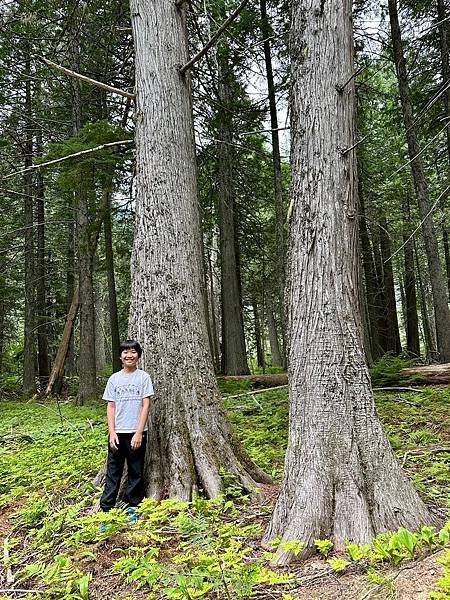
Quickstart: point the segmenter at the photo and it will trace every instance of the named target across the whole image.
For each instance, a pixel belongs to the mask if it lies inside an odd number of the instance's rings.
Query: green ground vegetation
[[[249,597],[256,592],[269,587],[285,598],[295,597],[294,591],[300,585],[297,571],[270,569],[271,554],[262,550],[259,541],[272,509],[272,505],[256,505],[244,496],[231,476],[224,474],[226,488],[224,497],[210,501],[198,497],[191,503],[145,500],[140,509],[139,522],[129,525],[125,511],[119,508],[105,515],[94,510],[101,491],[91,482],[106,458],[105,406],[101,401],[80,407],[68,402],[49,401],[44,403],[0,400],[0,509],[3,516],[0,525],[8,557],[3,567],[10,568],[15,578],[14,586],[31,590],[24,598],[38,600],[61,598],[69,600],[96,598],[105,581],[111,582],[111,599],[141,598],[172,598],[176,599]],[[377,394],[378,411],[397,455],[425,500],[444,509],[449,508],[448,483],[450,479],[450,390],[425,388],[417,392]],[[221,387],[232,424],[251,456],[277,480],[281,477],[287,440],[288,411],[287,391],[283,389],[248,396],[249,384],[221,381]],[[344,573],[356,565],[365,568],[373,585],[379,585],[383,577],[383,565],[396,565],[449,545],[450,527],[441,529],[423,528],[418,532],[398,531],[378,537],[370,547],[348,543],[346,555],[334,555],[330,540],[316,540],[316,547],[325,564],[338,573]],[[443,555],[445,575],[430,592],[433,598],[450,599],[448,584],[448,555]],[[299,554],[303,543],[298,539],[287,549]],[[101,569],[107,569],[109,576],[105,579]]]

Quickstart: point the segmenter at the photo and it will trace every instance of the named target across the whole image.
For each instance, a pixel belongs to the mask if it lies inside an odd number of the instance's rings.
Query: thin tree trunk
[[[91,226],[90,221],[89,198],[88,184],[89,178],[84,177],[78,192],[77,219],[78,257],[78,270],[80,297],[79,322],[80,339],[78,364],[79,384],[78,403],[82,405],[84,401],[95,397],[96,392],[95,335],[95,310],[93,276],[94,253],[92,251],[90,231]]]
[[[257,361],[257,366],[264,370],[266,365],[265,362],[265,356],[261,328],[261,321],[258,306],[257,299],[254,297],[252,300],[252,305],[254,320],[255,345],[256,349]]]
[[[422,222],[422,229],[425,245],[433,297],[437,340],[440,362],[450,362],[450,311],[448,305],[447,291],[440,262],[438,246],[428,195],[428,191],[420,153],[420,148],[417,140],[406,65],[403,50],[396,0],[388,0],[394,57],[395,61],[404,123],[412,174]]]
[[[216,311],[216,294],[214,282],[215,278],[210,251],[208,251],[207,256],[208,277],[209,285],[209,304],[211,328],[211,332],[213,344],[213,354],[214,368],[216,373],[220,372],[221,361],[218,330]]]
[[[449,51],[449,24],[445,1],[443,0],[437,0],[437,10],[439,26],[438,25],[440,43],[441,57],[442,84],[448,86],[450,80]],[[448,87],[443,95],[443,100],[445,115],[446,117],[450,117],[450,88]],[[450,162],[450,125],[447,121],[447,127],[446,131],[447,137],[447,149],[449,164]]]
[[[274,315],[273,306],[269,298],[266,302],[266,316],[269,340],[271,351],[271,355],[272,359],[271,362],[272,366],[277,367],[283,367],[283,362],[279,342],[277,327]]]
[[[362,186],[359,186],[360,217],[359,222],[360,241],[365,287],[365,292],[367,311],[367,317],[369,333],[371,354],[373,361],[384,354],[380,347],[378,328],[378,300],[377,296],[378,292],[378,288],[374,262],[372,251],[372,246],[367,226],[365,210],[365,205]]]
[[[383,262],[383,288],[385,292],[388,342],[388,350],[392,352],[396,355],[400,354],[402,350],[401,347],[396,302],[395,288],[392,261],[392,250],[386,217],[382,214],[381,221],[380,234],[381,250],[381,254]]]
[[[261,25],[268,92],[272,145],[272,155],[274,179],[275,228],[276,256],[276,278],[275,287],[277,311],[280,317],[283,353],[284,359],[282,364],[286,365],[285,354],[286,349],[285,336],[285,322],[284,299],[285,277],[286,248],[285,239],[285,214],[283,196],[281,161],[275,88],[272,63],[270,37],[272,33],[267,13],[267,0],[260,0]]]
[[[101,286],[99,281],[97,281],[94,286],[95,296],[95,352],[96,372],[102,372],[106,369],[107,363],[106,359],[105,342],[104,315],[102,291]],[[118,354],[118,350],[116,350],[116,354]]]
[[[37,249],[36,270],[36,301],[37,317],[36,321],[38,349],[38,363],[39,377],[41,382],[47,382],[50,371],[48,352],[47,323],[48,319],[46,299],[46,262],[45,239],[45,187],[42,173],[38,172],[36,176],[37,183],[36,188]],[[36,146],[36,152],[38,156],[42,154],[42,132],[39,128],[37,135]]]
[[[386,295],[384,287],[384,268],[381,251],[380,230],[379,225],[373,233],[373,246],[372,244],[373,251],[375,271],[377,286],[375,290],[375,306],[377,317],[377,332],[380,354],[383,355],[391,350],[389,343],[389,327],[387,317],[387,304]]]
[[[219,69],[219,93],[222,106],[220,117],[219,135],[221,142],[218,147],[218,181],[220,244],[222,328],[222,373],[229,375],[244,375],[249,374],[246,352],[242,307],[241,288],[239,274],[239,252],[236,227],[236,214],[233,167],[233,141],[231,113],[229,107],[232,102],[232,74],[226,57],[219,55],[218,59]]]
[[[447,227],[446,229],[445,224],[442,229],[443,237],[443,241],[445,260],[446,269],[447,283],[448,293],[450,299],[450,258],[449,241]]]
[[[73,206],[73,201],[71,198],[70,206],[68,207],[71,218],[67,225],[66,269],[66,307],[67,313],[69,313],[73,298],[75,289],[75,231],[74,233],[75,226]],[[67,359],[65,362],[65,371],[67,375],[71,376],[76,374],[74,343],[73,335],[69,338],[69,343],[67,351]],[[57,382],[55,386],[59,391],[62,387],[62,380]]]
[[[33,203],[33,176],[31,172],[26,172],[24,176],[24,187],[25,191],[24,202],[24,225],[25,229],[24,240],[24,285],[25,289],[24,320],[23,382],[23,395],[29,395],[34,393],[36,388],[35,355],[35,334],[34,330],[36,309],[35,298],[35,276],[34,267],[35,261]],[[24,163],[25,168],[32,166],[33,150],[31,69],[30,49],[27,42],[25,61],[25,140]]]
[[[417,248],[414,242],[414,250],[416,265],[417,277],[419,288],[419,292],[422,321],[424,335],[425,355],[428,362],[434,359],[436,355],[436,349],[429,320],[427,307],[426,296],[421,274],[420,266],[418,257]]]
[[[195,152],[189,76],[180,77],[179,67],[188,60],[184,4],[177,6],[164,0],[131,0],[130,4],[136,56],[136,161],[137,165],[135,238],[132,259],[132,280],[129,335],[142,343],[144,353],[142,359],[143,367],[150,372],[155,382],[156,394],[151,411],[147,460],[145,470],[147,495],[157,498],[168,496],[189,501],[199,487],[206,496],[215,497],[223,491],[221,470],[232,474],[247,490],[252,489],[256,481],[269,480],[245,455],[232,437],[222,406],[209,351],[202,288],[203,283]]]
[[[48,384],[45,393],[46,397],[47,396],[53,393],[60,393],[61,383],[63,379],[66,359],[69,348],[70,340],[73,335],[73,330],[75,319],[76,319],[79,307],[79,290],[78,286],[74,289],[71,305],[69,309],[63,333],[61,340],[50,375]]]
[[[107,273],[108,289],[109,316],[111,340],[111,351],[113,372],[118,372],[121,368],[121,364],[119,354],[119,349],[120,341],[117,302],[114,263],[114,259],[112,237],[111,210],[111,193],[110,189],[105,188],[103,192],[103,196],[106,207],[104,218],[105,260]]]
[[[293,171],[291,193],[292,211],[289,247],[288,298],[290,426],[283,484],[265,540],[300,540],[305,543],[304,557],[313,551],[315,538],[331,539],[337,552],[343,550],[346,539],[359,543],[368,543],[378,533],[404,526],[414,530],[423,524],[436,522],[401,469],[378,420],[363,348],[359,300],[358,220],[357,181],[355,150],[343,154],[342,149],[354,147],[354,81],[347,81],[354,70],[353,58],[352,1],[318,3],[307,0],[294,0],[291,31],[292,95],[291,125]],[[286,565],[295,555],[280,544],[274,561]]]
[[[409,240],[411,228],[409,198],[405,195],[403,201],[403,227],[404,261],[405,268],[404,283],[405,305],[405,319],[407,343],[407,352],[416,357],[420,356],[420,347],[418,321],[415,272],[414,265],[414,252],[412,240]]]

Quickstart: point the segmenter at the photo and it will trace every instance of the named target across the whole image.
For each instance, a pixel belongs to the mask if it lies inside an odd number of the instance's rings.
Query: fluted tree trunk
[[[156,394],[151,411],[146,469],[146,492],[150,497],[160,498],[166,493],[171,497],[188,501],[199,487],[209,497],[217,496],[223,489],[221,470],[232,473],[246,490],[252,490],[257,481],[268,480],[263,472],[252,463],[233,439],[222,407],[209,349],[202,289],[203,283],[194,140],[189,75],[180,76],[179,67],[188,61],[185,23],[185,5],[159,0],[130,0],[136,59],[136,206],[135,237],[132,259],[132,280],[129,335],[140,340],[144,351],[142,364],[151,374],[155,384]]]
[[[420,152],[420,147],[417,139],[406,64],[403,49],[397,6],[397,0],[388,0],[392,39],[393,53],[395,61],[404,124],[412,175],[422,223],[422,229],[433,297],[437,342],[440,362],[450,362],[450,311],[448,305],[447,288],[440,262],[438,244],[428,194],[428,190]]]
[[[355,151],[344,151],[354,145],[354,81],[341,88],[354,71],[351,0],[324,3],[319,0],[294,0],[292,7],[291,51],[292,77],[291,122],[293,166],[291,196],[293,207],[290,228],[288,271],[288,302],[290,426],[283,484],[265,539],[300,540],[306,544],[303,556],[313,552],[315,538],[330,538],[340,551],[346,539],[361,543],[370,541],[376,533],[404,526],[414,529],[434,520],[398,464],[377,416],[363,349],[359,301],[358,213]],[[280,547],[275,558],[276,563],[285,564],[294,556]]]

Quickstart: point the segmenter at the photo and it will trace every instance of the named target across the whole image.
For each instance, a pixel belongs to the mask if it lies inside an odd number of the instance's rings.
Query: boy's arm
[[[107,408],[107,417],[109,436],[109,443],[110,447],[114,450],[118,450],[119,440],[117,434],[115,430],[115,415],[116,407],[114,401],[108,401]]]
[[[142,443],[142,435],[148,418],[150,407],[150,397],[145,397],[142,401],[142,407],[138,424],[137,429],[131,440],[131,445],[132,449],[136,449],[140,447]]]

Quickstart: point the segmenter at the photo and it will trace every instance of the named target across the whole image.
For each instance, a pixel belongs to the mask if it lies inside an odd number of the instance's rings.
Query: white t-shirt
[[[134,372],[128,373],[122,370],[115,373],[108,380],[103,396],[104,400],[115,402],[115,429],[117,433],[133,433],[136,431],[141,412],[143,398],[154,395],[154,391],[151,379],[148,373],[137,368]]]

